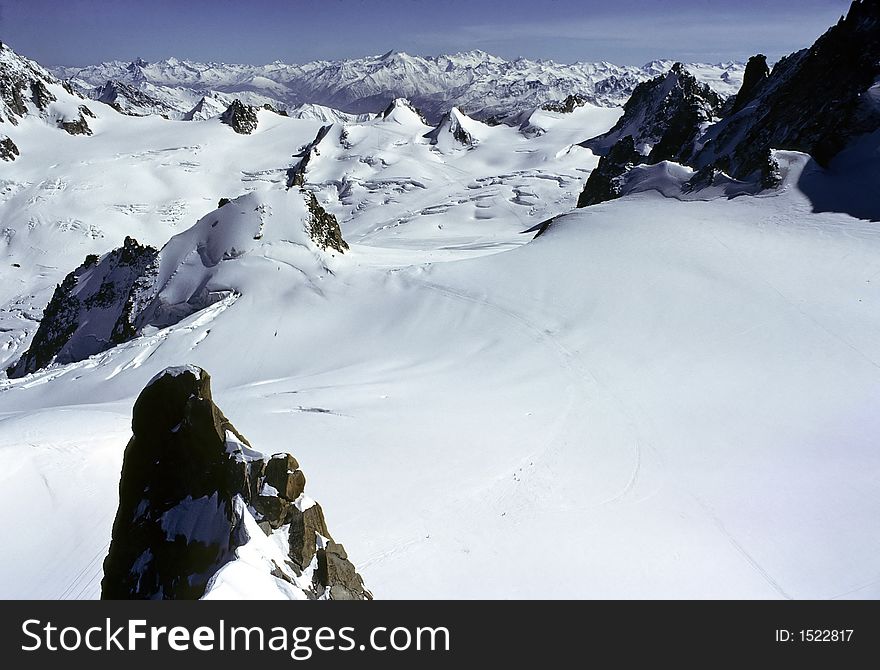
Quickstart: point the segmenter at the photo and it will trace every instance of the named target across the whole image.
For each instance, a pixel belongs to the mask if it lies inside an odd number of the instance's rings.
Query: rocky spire
[[[750,57],[746,66],[741,87],[735,98],[731,113],[736,113],[747,105],[755,96],[757,92],[770,75],[770,70],[767,64],[766,56],[763,54],[759,54]]]
[[[220,120],[225,124],[231,127],[236,133],[243,134],[250,134],[257,128],[258,122],[257,114],[255,108],[251,106],[243,104],[239,99],[235,99],[220,116]]]
[[[224,569],[239,561],[247,561],[249,578],[235,583],[235,593],[247,598],[249,586],[265,590],[267,585],[292,599],[372,599],[342,546],[334,541],[328,530],[321,507],[304,494],[306,479],[295,458],[285,452],[267,458],[253,449],[212,400],[209,373],[194,366],[167,369],[150,382],[135,402],[132,419],[133,435],[125,451],[119,491],[120,499],[102,583],[102,599],[197,599],[230,580]],[[262,546],[274,548],[274,552],[259,553]],[[256,551],[240,551],[246,546]]]

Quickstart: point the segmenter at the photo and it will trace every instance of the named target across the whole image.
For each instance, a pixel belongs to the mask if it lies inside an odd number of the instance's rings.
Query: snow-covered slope
[[[586,103],[566,112],[537,108],[521,127],[483,123],[460,112],[431,127],[409,103],[399,99],[374,119],[352,122],[288,118],[260,109],[252,134],[240,134],[217,119],[190,122],[126,116],[102,105],[89,136],[68,136],[32,113],[6,132],[23,151],[14,162],[0,162],[0,275],[0,322],[7,365],[24,354],[54,287],[90,253],[106,254],[130,235],[157,248],[180,246],[183,271],[164,273],[184,303],[202,277],[239,296],[145,329],[136,337],[88,358],[0,381],[0,518],[10,540],[3,556],[0,596],[97,597],[118,499],[117,484],[134,401],[147,383],[167,367],[194,364],[213,372],[213,398],[260,451],[293,452],[315,483],[358,572],[378,598],[561,597],[880,598],[876,570],[880,500],[877,403],[880,395],[880,230],[836,210],[855,193],[875,204],[876,145],[853,143],[825,170],[798,152],[775,152],[782,181],[779,188],[736,199],[720,185],[685,198],[680,187],[693,170],[667,161],[633,169],[630,195],[573,212],[577,195],[599,158],[578,143],[611,130],[623,110]],[[338,219],[349,250],[329,255],[284,234],[310,197]],[[221,228],[241,236],[213,247],[213,217],[237,207],[239,213]],[[229,590],[263,595],[262,583],[230,575]],[[254,208],[265,201],[273,208],[261,239]],[[247,554],[257,562],[272,553],[265,545]],[[455,142],[455,125],[477,141]]]
[[[203,94],[233,94],[249,104],[262,106],[266,101],[289,111],[304,104],[317,104],[356,114],[377,113],[394,97],[410,98],[434,123],[454,105],[478,119],[509,119],[549,102],[577,94],[597,106],[621,106],[637,84],[669,70],[673,61],[653,61],[642,67],[620,66],[605,62],[563,64],[545,60],[516,59],[511,62],[481,51],[431,57],[414,56],[392,50],[384,55],[341,61],[317,61],[299,65],[276,62],[264,65],[189,62],[171,58],[150,64],[138,59],[130,63],[116,61],[85,67],[54,67],[57,76],[71,80],[84,91],[97,90],[111,80],[132,85],[184,115]],[[743,63],[726,62],[714,65],[694,64],[689,69],[725,97],[736,92],[742,77]]]

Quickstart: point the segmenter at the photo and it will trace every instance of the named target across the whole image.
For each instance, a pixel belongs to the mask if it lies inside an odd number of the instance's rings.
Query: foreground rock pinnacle
[[[135,402],[132,421],[133,436],[125,450],[120,486],[120,499],[108,555],[103,564],[102,599],[197,599],[228,580],[223,569],[245,559],[240,551],[247,544],[248,569],[256,565],[259,581],[287,597],[299,599],[372,599],[342,546],[333,540],[327,528],[321,507],[304,494],[306,480],[295,458],[287,453],[266,457],[255,451],[212,401],[209,373],[194,366],[167,369],[150,382]],[[248,582],[237,581],[234,591],[238,597],[261,597],[248,595]],[[275,553],[260,554],[263,545],[275,547]]]

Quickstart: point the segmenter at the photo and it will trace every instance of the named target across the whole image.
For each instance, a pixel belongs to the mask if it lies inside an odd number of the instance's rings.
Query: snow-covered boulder
[[[285,452],[266,458],[241,435],[212,400],[209,373],[193,365],[166,369],[151,381],[135,401],[132,419],[133,436],[126,447],[119,489],[119,503],[102,582],[102,599],[182,599],[213,598],[232,599],[363,600],[373,598],[349,560],[343,546],[332,539],[319,504],[304,494],[305,478],[295,458]]]

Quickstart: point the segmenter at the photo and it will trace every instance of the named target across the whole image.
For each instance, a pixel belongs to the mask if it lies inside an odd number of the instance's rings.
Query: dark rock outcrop
[[[332,123],[321,127],[316,135],[315,139],[303,147],[294,157],[300,159],[296,164],[287,170],[287,189],[296,186],[302,187],[306,181],[306,172],[311,160],[320,155],[319,145],[327,136],[332,127]]]
[[[581,144],[601,156],[599,164],[590,176],[578,200],[578,208],[621,196],[620,178],[635,165],[644,163],[653,164],[665,160],[685,162],[693,155],[698,137],[704,125],[713,119],[720,111],[723,101],[712,89],[696,80],[680,63],[675,63],[668,73],[638,85],[626,105],[622,116],[611,130]]]
[[[322,249],[332,248],[341,253],[349,249],[348,243],[343,239],[340,227],[335,216],[327,211],[321,206],[313,192],[304,190],[303,192],[310,215],[307,224],[307,231],[314,242]]]
[[[429,140],[432,145],[437,145],[445,134],[451,135],[454,140],[459,144],[465,146],[470,147],[476,144],[475,138],[466,130],[461,121],[461,117],[465,115],[457,109],[453,108],[444,115],[438,125],[432,130],[423,136]]]
[[[329,534],[320,505],[303,495],[305,479],[296,460],[288,454],[276,454],[267,460],[255,451],[212,401],[209,374],[197,367],[167,369],[146,387],[135,402],[132,420],[133,435],[125,451],[119,491],[120,497],[110,548],[104,563],[102,599],[193,599],[202,597],[220,568],[237,558],[235,551],[253,539],[251,533],[286,534],[289,550],[281,563],[267,557],[272,566],[264,578],[273,581],[283,593],[297,588],[307,599],[372,599],[343,548]]]
[[[36,64],[18,55],[6,45],[0,45],[0,123],[5,121],[17,126],[20,119],[29,113],[28,103],[32,104],[31,113],[35,109],[38,116],[71,134],[81,134],[90,135],[91,131],[85,117],[94,115],[83,105],[79,105],[76,118],[59,118],[58,110],[50,107],[58,99],[49,88],[50,85],[61,85],[60,81]],[[66,93],[78,99],[82,97],[66,86]]]
[[[562,101],[556,101],[545,103],[542,107],[543,110],[559,113],[571,113],[576,109],[584,105],[588,102],[587,98],[576,94],[570,94]]]
[[[627,135],[616,143],[606,155],[600,158],[598,165],[591,173],[578,199],[577,206],[579,208],[618,198],[621,194],[621,178],[635,165],[644,161],[644,157],[636,151],[632,136]]]
[[[220,116],[220,121],[231,127],[236,133],[243,134],[250,134],[258,127],[258,121],[256,108],[243,104],[240,100],[235,99]]]
[[[807,153],[824,167],[855,138],[880,130],[880,107],[877,83],[880,79],[880,3],[875,0],[854,0],[847,15],[825,33],[812,46],[781,59],[768,74],[766,59],[761,53],[749,59],[741,89],[733,101],[722,107],[718,96],[695,85],[677,63],[668,76],[638,85],[625,107],[624,115],[610,132],[582,143],[602,156],[610,155],[612,146],[630,134],[636,151],[645,157],[638,162],[650,164],[668,160],[688,165],[696,171],[684,191],[691,192],[717,183],[719,178],[734,180],[759,188],[773,188],[781,182],[782,172],[773,157],[773,150],[789,150]],[[636,163],[626,160],[600,161],[598,177],[589,181],[578,205],[589,204],[615,196],[612,181]],[[668,84],[674,75],[678,80],[670,90]],[[724,117],[710,124],[716,114]]]
[[[612,129],[604,134],[583,142],[581,146],[589,148],[599,155],[606,155],[616,143],[630,134],[637,151],[644,156],[644,162],[653,164],[665,160],[685,159],[693,154],[693,144],[703,125],[717,116],[723,102],[719,95],[688,72],[681,63],[675,63],[668,73],[638,85],[624,107],[624,113]]]
[[[58,127],[64,130],[71,135],[91,135],[92,131],[87,122],[85,117],[95,118],[94,113],[84,105],[78,107],[78,117],[71,120],[58,120]]]
[[[12,140],[8,136],[3,136],[0,140],[0,160],[9,161],[14,161],[19,156],[19,152],[18,148]]]
[[[767,64],[766,56],[762,54],[758,54],[749,58],[745,69],[742,83],[740,89],[734,98],[734,102],[731,111],[732,115],[742,109],[755,98],[762,86],[769,76],[770,70]]]
[[[869,91],[880,78],[880,4],[875,0],[855,0],[846,16],[822,35],[813,46],[785,57],[776,64],[766,80],[746,94],[747,104],[706,133],[705,145],[691,163],[697,168],[713,165],[736,179],[749,180],[758,175],[765,186],[774,186],[776,169],[770,153],[773,148],[806,152],[825,167],[854,137],[880,129],[880,106]]]
[[[97,256],[91,255],[58,285],[46,309],[30,347],[18,362],[7,371],[10,378],[20,377],[44,367],[53,362],[66,363],[77,361],[110,348],[134,335],[140,293],[158,271],[157,257],[159,252],[153,247],[141,245],[133,238],[127,237],[122,247],[107,254],[99,260]]]

